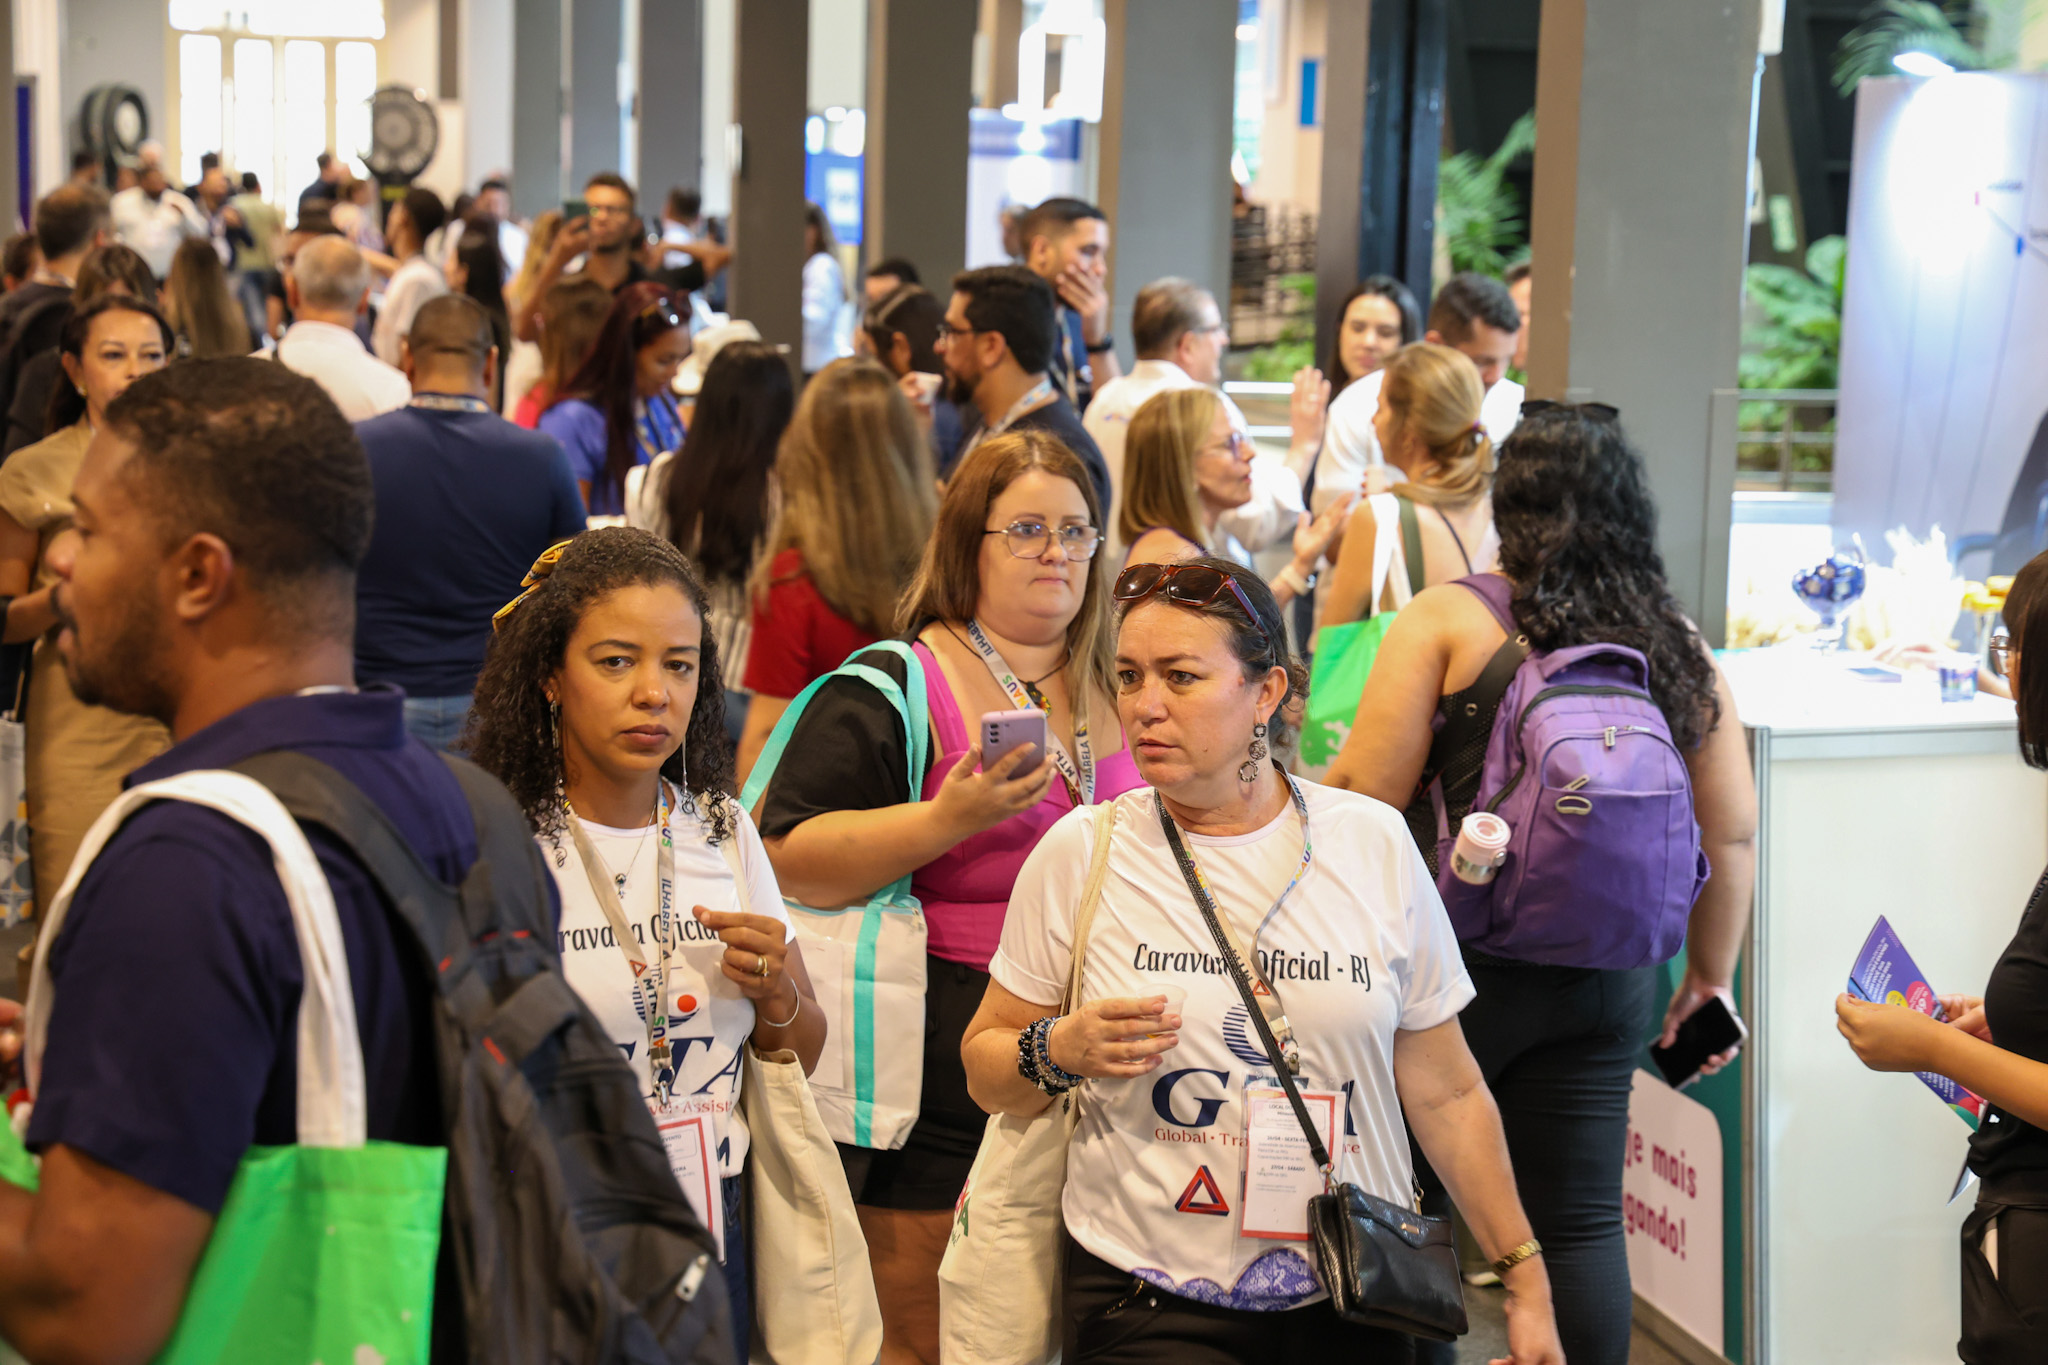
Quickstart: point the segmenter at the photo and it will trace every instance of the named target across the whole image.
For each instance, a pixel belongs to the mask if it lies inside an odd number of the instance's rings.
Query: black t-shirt
[[[1104,517],[1108,516],[1112,503],[1110,479],[1105,460],[1092,436],[1087,432],[1079,415],[1064,396],[1056,396],[1054,400],[1015,420],[1008,430],[1039,429],[1057,438],[1077,456],[1088,469]]]
[[[1986,1015],[1996,1046],[2035,1061],[2048,1063],[2048,874],[2044,874],[2028,901],[2016,933],[1992,971],[1985,992]],[[1986,1192],[2009,1198],[2048,1202],[2048,1133],[1995,1106],[1988,1104],[1982,1125],[1971,1140],[1970,1166],[1985,1183]]]
[[[627,273],[617,288],[623,289],[642,282],[657,282],[673,292],[685,294],[702,288],[706,281],[706,274],[701,262],[693,259],[678,267],[649,270],[637,257],[628,256]],[[580,278],[583,272],[567,278]],[[687,307],[678,310],[687,313]]]
[[[904,803],[910,794],[904,723],[891,703],[872,684],[854,677],[832,677],[812,696],[790,737],[786,753],[802,754],[802,762],[782,762],[769,782],[755,817],[762,838],[782,838],[809,818],[840,810],[873,810]],[[908,673],[900,656],[890,651],[868,650],[855,659],[903,683]],[[917,775],[920,793],[931,761],[928,744],[927,769]]]

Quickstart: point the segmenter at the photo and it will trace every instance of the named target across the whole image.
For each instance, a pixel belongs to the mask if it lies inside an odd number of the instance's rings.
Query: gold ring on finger
[[[764,979],[770,975],[770,968],[768,959],[763,955],[757,955],[757,974]]]

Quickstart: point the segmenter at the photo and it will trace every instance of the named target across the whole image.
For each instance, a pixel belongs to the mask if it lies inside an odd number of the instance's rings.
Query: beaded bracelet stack
[[[1083,1079],[1060,1068],[1050,1057],[1048,1041],[1051,1029],[1058,1021],[1058,1017],[1044,1017],[1021,1029],[1018,1040],[1018,1071],[1021,1076],[1049,1096],[1057,1096],[1069,1092]]]

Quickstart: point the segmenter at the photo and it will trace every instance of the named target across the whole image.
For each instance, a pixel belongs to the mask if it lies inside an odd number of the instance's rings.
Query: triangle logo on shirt
[[[1226,1216],[1231,1212],[1208,1167],[1202,1165],[1175,1205],[1177,1212],[1221,1216]]]

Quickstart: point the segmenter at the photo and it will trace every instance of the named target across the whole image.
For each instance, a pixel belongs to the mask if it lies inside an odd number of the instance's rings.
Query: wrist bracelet
[[[1104,337],[1101,342],[1093,344],[1085,344],[1085,352],[1090,355],[1104,353],[1114,349],[1116,340],[1112,334]]]
[[[1066,1071],[1051,1060],[1049,1053],[1049,1036],[1051,1029],[1058,1021],[1058,1017],[1044,1017],[1020,1030],[1018,1042],[1018,1071],[1021,1076],[1050,1097],[1063,1094],[1080,1083],[1081,1078]]]
[[[800,990],[795,990],[793,981],[793,992],[796,996],[796,1002],[791,1014],[788,1019],[781,1021],[769,1021],[761,1018],[757,1009],[757,1024],[763,1026],[774,1029],[786,1028],[793,1024],[801,1014],[803,999]]]
[[[1315,580],[1313,575],[1304,577],[1291,562],[1273,575],[1272,580],[1275,584],[1289,587],[1298,596],[1307,596],[1313,589]]]
[[[1497,1260],[1493,1261],[1489,1267],[1496,1276],[1501,1276],[1526,1261],[1542,1253],[1541,1243],[1533,1237]]]

